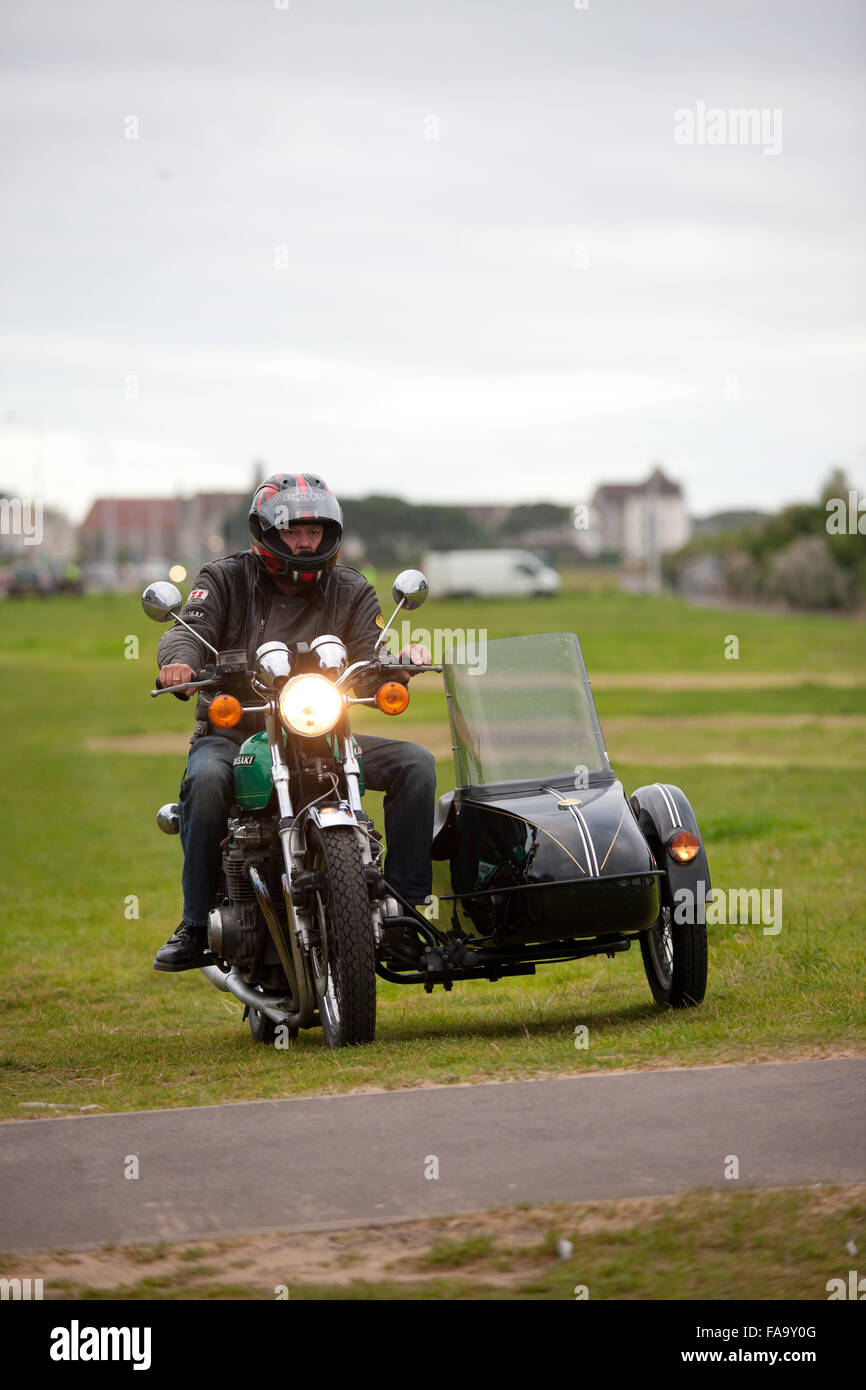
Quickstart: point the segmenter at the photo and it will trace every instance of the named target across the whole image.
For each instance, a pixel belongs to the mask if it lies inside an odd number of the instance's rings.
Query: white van
[[[423,558],[421,567],[427,579],[432,598],[457,597],[526,597],[554,595],[560,589],[559,574],[530,552],[516,549],[429,552]]]

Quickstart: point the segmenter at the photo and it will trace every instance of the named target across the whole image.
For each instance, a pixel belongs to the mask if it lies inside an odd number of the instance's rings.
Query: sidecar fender
[[[454,802],[454,792],[450,791],[439,798],[435,810],[431,851],[431,858],[435,860],[450,859],[457,851],[457,835],[456,831],[457,821],[456,808]]]
[[[668,784],[657,783],[638,788],[629,800],[639,826],[655,857],[659,868],[665,870],[673,904],[683,902],[683,897],[677,898],[677,893],[686,890],[691,895],[697,909],[697,920],[703,920],[703,906],[710,894],[711,884],[705,847],[695,814],[684,792],[678,787]],[[676,862],[667,850],[667,844],[678,830],[689,831],[696,835],[701,844],[695,859],[685,864]]]

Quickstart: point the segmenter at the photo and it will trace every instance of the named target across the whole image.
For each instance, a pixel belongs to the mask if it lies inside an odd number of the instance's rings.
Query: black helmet
[[[294,584],[313,584],[321,582],[323,574],[334,566],[342,541],[342,512],[336,498],[322,479],[314,474],[275,474],[259,485],[252,499],[249,515],[249,524],[252,550],[270,574]],[[323,537],[314,554],[301,556],[292,554],[278,533],[293,523],[302,521],[322,525]]]

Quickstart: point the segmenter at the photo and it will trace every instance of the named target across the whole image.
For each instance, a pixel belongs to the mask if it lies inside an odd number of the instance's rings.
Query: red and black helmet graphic
[[[314,474],[277,473],[262,482],[252,498],[249,515],[251,547],[270,574],[296,584],[315,584],[335,564],[342,541],[342,512],[336,498],[322,478]],[[288,547],[279,534],[299,522],[322,525],[323,536],[315,552],[296,555]]]

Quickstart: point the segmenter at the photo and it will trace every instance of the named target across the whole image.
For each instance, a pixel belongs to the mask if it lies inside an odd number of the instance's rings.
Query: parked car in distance
[[[529,551],[516,549],[492,549],[430,552],[423,557],[422,566],[433,594],[437,597],[540,597],[558,593],[561,580],[557,572]]]
[[[81,595],[82,591],[81,571],[73,561],[65,566],[21,566],[8,573],[3,586],[8,597],[23,597],[32,596],[45,597],[63,594]]]
[[[47,596],[54,592],[54,580],[50,570],[44,567],[22,567],[13,571],[7,590],[8,597]]]

